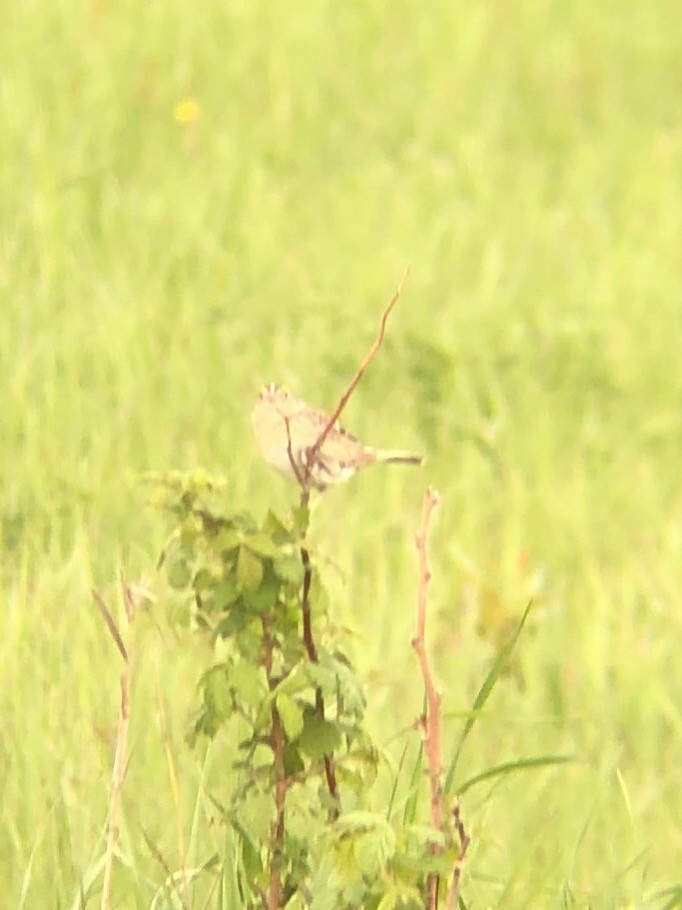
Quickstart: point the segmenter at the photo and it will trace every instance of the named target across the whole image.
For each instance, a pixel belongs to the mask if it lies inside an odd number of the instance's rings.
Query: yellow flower
[[[191,123],[197,120],[201,113],[200,107],[196,100],[188,98],[177,103],[174,108],[173,115],[175,122],[182,125]]]

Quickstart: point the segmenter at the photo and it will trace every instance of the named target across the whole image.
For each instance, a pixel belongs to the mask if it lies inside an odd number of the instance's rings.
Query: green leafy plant
[[[225,860],[232,869],[232,892],[244,910],[293,910],[362,907],[371,910],[449,910],[466,906],[460,895],[461,876],[470,841],[460,810],[459,796],[481,782],[512,773],[569,761],[567,756],[544,755],[504,762],[458,782],[455,775],[461,750],[502,673],[528,617],[529,606],[515,632],[490,667],[463,725],[446,768],[442,757],[441,696],[435,684],[425,641],[429,583],[428,530],[439,496],[431,487],[425,493],[421,524],[416,537],[419,570],[416,633],[412,641],[424,685],[424,709],[414,726],[422,734],[418,758],[410,770],[401,759],[386,810],[374,811],[371,793],[382,756],[365,727],[365,689],[346,652],[344,634],[332,624],[318,556],[308,542],[309,515],[307,490],[303,489],[300,506],[284,517],[269,511],[262,521],[228,506],[225,481],[200,472],[151,476],[175,524],[160,556],[179,626],[209,641],[207,664],[198,682],[199,704],[187,738],[192,745],[225,732],[235,745],[231,794],[226,805],[214,799],[230,832]],[[96,601],[123,659],[121,714],[112,795],[104,894],[110,887],[117,811],[125,761],[130,675],[129,654],[104,600],[94,591]],[[150,596],[146,589],[121,580],[128,621],[132,624],[138,603]],[[395,798],[401,774],[410,778],[402,806]],[[213,860],[191,873],[193,878],[212,871]],[[422,778],[428,779],[428,801],[423,800]]]
[[[213,736],[226,727],[239,738],[238,756],[234,763],[239,781],[223,814],[236,839],[244,907],[423,907],[425,883],[430,874],[451,869],[461,848],[454,825],[445,825],[439,830],[401,821],[398,825],[368,810],[368,793],[377,771],[379,752],[364,726],[365,693],[324,606],[326,599],[316,557],[306,539],[309,517],[305,504],[286,518],[270,512],[260,524],[246,514],[225,510],[220,483],[201,474],[159,477],[177,524],[161,555],[170,586],[180,592],[186,609],[183,617],[220,649],[220,658],[207,667],[199,680],[200,704],[190,737]]]

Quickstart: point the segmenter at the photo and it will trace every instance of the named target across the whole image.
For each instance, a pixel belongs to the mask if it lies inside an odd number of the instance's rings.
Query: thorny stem
[[[412,644],[418,658],[424,683],[426,698],[426,713],[420,720],[429,775],[431,824],[434,829],[442,832],[442,817],[441,700],[441,693],[437,690],[425,644],[426,617],[428,601],[428,585],[431,578],[427,548],[427,535],[432,514],[440,499],[439,494],[429,486],[424,497],[421,526],[415,540],[419,562],[419,579],[417,629]],[[438,902],[439,878],[437,873],[433,872],[427,877],[428,910],[436,910]],[[436,855],[442,852],[442,847],[434,842],[431,846],[431,853]]]

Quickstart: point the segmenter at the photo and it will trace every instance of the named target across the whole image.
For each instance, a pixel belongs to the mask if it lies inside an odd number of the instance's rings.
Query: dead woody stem
[[[315,442],[308,450],[306,454],[306,461],[302,486],[307,488],[310,477],[310,472],[315,462],[317,455],[351,397],[366,370],[375,358],[383,342],[388,318],[392,310],[398,301],[405,283],[409,274],[409,269],[406,269],[393,296],[383,311],[378,332],[374,342],[340,399],[336,407]],[[299,472],[295,471],[297,478],[299,477]]]
[[[101,910],[110,910],[114,859],[118,831],[118,819],[120,802],[127,762],[127,748],[130,713],[130,694],[132,670],[132,662],[129,650],[125,646],[121,635],[112,614],[100,593],[93,589],[92,594],[114,642],[124,661],[124,668],[120,678],[120,699],[119,718],[110,789],[109,814],[101,902]],[[149,596],[142,586],[129,584],[121,572],[120,583],[129,629],[133,624],[136,611],[141,601]]]

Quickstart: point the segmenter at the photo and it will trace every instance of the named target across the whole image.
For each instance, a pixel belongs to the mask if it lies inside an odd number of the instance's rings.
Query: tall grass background
[[[469,790],[463,808],[473,839],[462,893],[471,907],[662,907],[682,904],[682,485],[679,478],[682,437],[682,21],[672,0],[393,2],[126,2],[13,2],[0,9],[0,875],[3,907],[95,906],[117,711],[119,660],[89,594],[94,585],[117,611],[117,572],[150,577],[167,525],[137,482],[143,471],[201,466],[229,477],[229,498],[258,514],[293,503],[296,492],[263,466],[250,435],[249,408],[262,382],[281,380],[316,405],[332,407],[374,335],[379,315],[408,264],[411,277],[390,324],[388,340],[344,414],[348,427],[373,444],[416,448],[429,456],[423,472],[372,469],[324,498],[313,515],[316,544],[328,555],[333,617],[354,629],[356,661],[367,681],[373,729],[395,757],[422,703],[411,645],[417,578],[413,543],[424,485],[432,482],[444,496],[432,541],[434,573],[430,634],[452,740],[496,651],[532,596],[536,602],[509,676],[500,683],[463,752],[459,779],[497,763],[535,754],[575,754],[573,766],[527,772]],[[122,811],[115,906],[149,907],[168,867],[206,862],[225,842],[209,794],[230,794],[220,741],[191,753],[184,742],[201,654],[170,629],[159,601],[136,629],[131,744]],[[176,807],[168,756],[180,782]],[[219,906],[217,891],[196,906]]]

